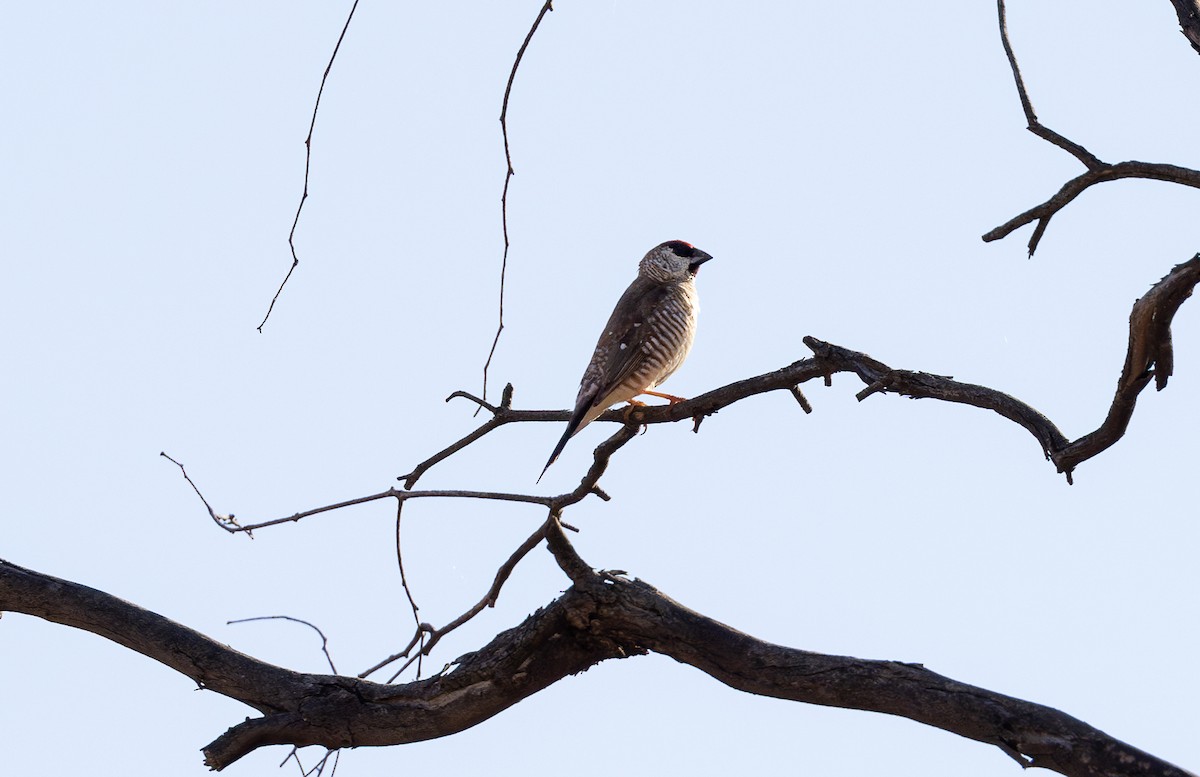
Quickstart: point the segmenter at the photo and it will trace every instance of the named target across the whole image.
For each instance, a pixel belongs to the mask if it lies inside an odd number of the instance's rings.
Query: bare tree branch
[[[1170,0],[1176,11],[1182,32],[1196,52],[1200,54],[1200,0]]]
[[[1033,255],[1052,217],[1088,188],[1098,183],[1126,178],[1138,178],[1163,181],[1200,189],[1200,171],[1168,164],[1129,161],[1113,164],[1103,162],[1081,145],[1044,126],[1037,117],[1026,89],[1008,34],[1005,0],[997,0],[998,15],[1002,44],[1010,65],[1021,103],[1031,132],[1075,156],[1087,168],[1086,172],[1069,181],[1049,200],[1026,211],[983,235],[983,241],[988,242],[1002,239],[1025,224],[1037,222],[1028,244],[1028,255]],[[1178,9],[1181,3],[1194,4],[1194,0],[1174,0]],[[1184,21],[1184,12],[1180,10],[1181,26]]]
[[[1070,180],[1049,200],[1026,211],[988,232],[982,237],[986,243],[1004,238],[1020,227],[1033,222],[1038,222],[1034,235],[1029,242],[1029,255],[1033,255],[1051,217],[1094,184],[1127,178],[1137,178],[1163,181],[1200,189],[1200,171],[1168,164],[1129,161],[1113,164],[1104,164],[1099,168],[1090,170]]]
[[[396,506],[395,533],[395,542],[397,563],[402,589],[410,606],[414,622],[415,630],[412,640],[401,653],[391,657],[370,670],[358,676],[363,677],[378,668],[398,658],[407,656],[410,651],[419,644],[423,648],[426,634],[432,631],[432,627],[420,620],[419,608],[408,582],[403,560],[403,554],[401,538],[402,518],[404,501],[398,500]],[[417,679],[420,679],[421,663],[418,659]]]
[[[676,404],[610,410],[596,420],[643,425],[692,420],[698,432],[699,421],[738,401],[767,392],[785,390],[796,396],[802,383],[842,372],[854,373],[868,386],[857,395],[860,401],[875,393],[898,393],[914,398],[930,398],[988,409],[1022,426],[1036,438],[1044,453],[1071,482],[1075,466],[1106,449],[1122,437],[1133,412],[1137,395],[1154,373],[1162,390],[1173,368],[1170,324],[1176,311],[1200,280],[1200,254],[1174,268],[1135,304],[1130,319],[1130,341],[1124,369],[1107,418],[1097,430],[1071,442],[1045,415],[1018,399],[997,390],[925,372],[894,369],[870,356],[810,337],[802,339],[815,355],[772,372],[738,381]],[[527,421],[567,421],[570,411],[525,411],[511,409],[511,385],[502,404],[496,408],[460,391],[451,396],[466,396],[494,413],[491,420],[421,464],[408,475],[401,476],[407,489],[429,468],[504,424]],[[808,413],[811,409],[800,393],[801,407]]]
[[[333,765],[330,772],[330,777],[335,775],[340,756],[340,750],[327,750],[323,757],[310,769],[306,769],[300,759],[298,748],[293,747],[287,758],[280,765],[281,769],[289,760],[294,760],[299,768],[302,777],[310,777],[314,775],[321,777],[330,757],[333,756]]]
[[[499,568],[488,591],[476,604],[449,623],[441,628],[430,632],[428,641],[423,644],[420,650],[394,673],[388,682],[392,682],[409,666],[421,656],[428,655],[443,637],[468,622],[486,608],[494,607],[498,599],[500,591],[520,561],[545,538],[546,525],[544,524],[527,537]],[[388,663],[386,661],[360,674],[359,677],[365,677]]]
[[[399,502],[422,498],[476,499],[537,504],[551,508],[556,502],[554,497],[512,493],[460,490],[403,491],[393,488],[380,492],[298,512],[288,516],[271,519],[243,526],[233,521],[233,515],[222,516],[214,511],[179,462],[164,454],[160,454],[179,466],[185,478],[202,501],[215,522],[229,533],[251,533],[256,530],[289,522],[294,523],[311,516],[394,497]]]
[[[477,603],[453,621],[438,629],[420,621],[417,615],[417,607],[405,581],[404,587],[417,622],[416,632],[404,650],[389,656],[358,675],[361,679],[402,658],[407,660],[387,681],[392,682],[415,661],[419,663],[422,656],[427,656],[444,636],[476,616],[486,608],[495,606],[501,589],[519,562],[544,538],[551,523],[558,531],[567,526],[559,520],[563,509],[580,501],[590,494],[596,494],[606,501],[608,497],[598,486],[598,481],[606,469],[612,455],[636,435],[637,425],[627,425],[595,449],[593,464],[573,491],[549,499],[550,517],[516,549],[498,570],[490,588]],[[399,567],[404,581],[402,560]],[[505,394],[512,394],[510,386]],[[419,647],[417,653],[412,654],[413,649]],[[400,500],[398,510],[404,504]]]
[[[233,726],[203,749],[207,765],[220,770],[259,747],[276,744],[330,748],[405,744],[453,734],[480,723],[559,680],[606,660],[657,652],[697,668],[734,689],[792,701],[894,714],[998,747],[1028,765],[1048,768],[1073,777],[1189,777],[1187,772],[1117,740],[1062,712],[952,680],[913,664],[824,655],[763,642],[684,607],[643,582],[589,572],[556,526],[550,525],[551,550],[576,582],[563,595],[475,652],[462,656],[447,673],[399,686],[382,685],[350,677],[297,673],[250,658],[179,624],[94,589],[0,561],[0,607],[86,630],[122,644],[187,675],[203,687],[249,704],[264,715]]]
[[[299,263],[294,239],[302,211],[309,194],[309,185],[311,162],[311,145],[320,104],[325,86],[335,60],[358,5],[358,0],[354,0],[322,76],[312,112],[309,130],[304,142],[305,148],[305,167],[302,193],[288,237],[288,243],[293,261],[272,299],[262,321],[257,325],[257,330],[261,333],[280,295]]]
[[[998,0],[998,13],[1002,44],[1010,65],[1020,100],[1031,132],[1074,155],[1091,171],[1104,166],[1104,163],[1084,148],[1041,124],[1031,103],[1010,42],[1007,27],[1005,0]]]
[[[1158,391],[1163,390],[1173,372],[1174,358],[1170,326],[1177,310],[1191,295],[1200,278],[1200,252],[1191,259],[1177,266],[1135,303],[1130,315],[1130,331],[1126,358],[1110,410],[1102,425],[1095,431],[1054,452],[1052,457],[1059,471],[1069,472],[1079,463],[1107,449],[1124,435],[1135,408],[1137,397],[1153,377]]]
[[[188,474],[183,464],[164,452],[160,452],[160,456],[166,459],[177,466],[186,481],[203,503],[211,519],[220,527],[230,532],[246,531],[249,536],[253,537],[252,533],[242,528],[235,519],[234,514],[219,514],[210,505]]]
[[[512,88],[519,65],[532,38],[546,13],[552,11],[552,0],[545,0],[517,53],[506,85],[500,117],[506,164],[506,171],[501,200],[502,208],[502,230],[504,245],[500,277],[498,326],[483,369],[483,396],[486,400],[489,368],[497,347],[499,339],[504,328],[504,305],[507,262],[510,245],[507,216],[507,197],[510,181],[515,172],[512,162],[507,123],[507,114]]]
[[[459,490],[427,491],[403,491],[394,489],[303,511],[284,517],[241,526],[229,520],[223,522],[214,518],[218,525],[230,533],[251,532],[316,515],[387,498],[394,498],[397,502],[396,529],[396,551],[402,586],[416,622],[414,635],[404,649],[382,660],[359,675],[361,679],[400,659],[407,659],[389,680],[391,682],[414,663],[418,663],[418,678],[421,659],[428,655],[443,637],[496,603],[501,589],[517,565],[545,536],[547,524],[543,524],[520,545],[499,569],[490,588],[476,604],[445,626],[437,629],[420,620],[418,607],[409,587],[404,571],[399,532],[403,505],[410,499],[426,497],[478,499],[538,504],[549,508],[551,521],[558,527],[562,510],[594,493],[607,501],[607,496],[598,486],[599,479],[603,474],[613,453],[636,436],[638,425],[625,426],[594,450],[594,462],[577,487],[570,492],[553,497]],[[164,457],[176,464],[211,516],[216,515],[206,498],[187,474],[182,464],[163,453]],[[511,397],[511,386],[505,394]],[[273,616],[295,620],[288,616]]]

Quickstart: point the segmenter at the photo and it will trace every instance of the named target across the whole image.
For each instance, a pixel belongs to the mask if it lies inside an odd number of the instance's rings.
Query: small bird
[[[571,437],[613,405],[647,394],[679,402],[681,398],[650,391],[674,373],[687,357],[695,337],[698,309],[698,299],[694,280],[700,266],[713,257],[683,241],[671,240],[652,248],[640,262],[638,276],[619,299],[598,341],[591,359],[583,375],[574,410],[566,429],[542,471],[542,477],[560,454]]]

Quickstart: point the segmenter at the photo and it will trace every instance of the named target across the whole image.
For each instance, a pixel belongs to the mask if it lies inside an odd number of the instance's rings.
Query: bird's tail
[[[554,463],[565,447],[570,438],[585,425],[584,419],[591,406],[589,402],[581,402],[576,408],[563,435],[558,442],[537,480],[537,484],[545,474],[549,467]]]
[[[575,430],[568,427],[568,429],[559,441],[544,467],[537,480],[537,484],[545,474],[549,467],[554,463],[565,447],[565,446]]]

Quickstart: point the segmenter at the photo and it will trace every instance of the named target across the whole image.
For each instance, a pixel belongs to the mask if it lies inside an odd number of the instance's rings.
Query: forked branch
[[[1042,124],[1036,114],[1024,83],[1008,34],[1005,0],[997,0],[998,15],[1002,44],[1011,68],[1021,104],[1027,120],[1029,131],[1075,156],[1088,169],[1084,173],[1069,181],[1050,199],[1024,212],[983,235],[983,241],[988,242],[1002,239],[1024,225],[1037,222],[1028,244],[1028,254],[1033,255],[1052,217],[1094,184],[1126,178],[1138,178],[1163,181],[1200,189],[1200,171],[1168,164],[1129,161],[1112,164],[1103,162],[1083,146],[1070,140]],[[1195,38],[1187,31],[1200,29],[1200,21],[1194,18],[1195,0],[1173,0],[1179,13],[1181,25],[1195,46]],[[1186,3],[1192,5],[1192,16],[1189,21],[1183,7]]]

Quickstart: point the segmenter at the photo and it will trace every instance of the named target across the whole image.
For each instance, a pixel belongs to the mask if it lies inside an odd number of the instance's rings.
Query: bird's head
[[[696,276],[700,265],[713,257],[709,254],[696,248],[690,244],[679,240],[671,240],[663,243],[650,250],[644,257],[639,266],[640,275],[656,282],[665,284],[682,282]]]

